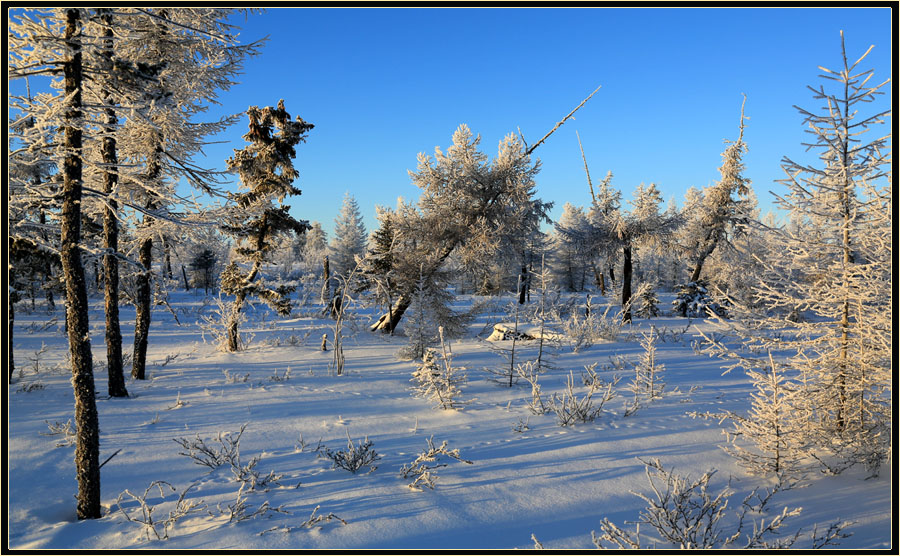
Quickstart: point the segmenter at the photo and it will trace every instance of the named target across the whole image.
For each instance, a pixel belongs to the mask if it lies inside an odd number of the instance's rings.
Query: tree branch
[[[602,86],[598,86],[595,90],[576,107],[567,115],[561,120],[544,136],[536,143],[526,150],[525,154],[529,155],[553,133],[570,118],[574,115],[574,113],[584,105]]]

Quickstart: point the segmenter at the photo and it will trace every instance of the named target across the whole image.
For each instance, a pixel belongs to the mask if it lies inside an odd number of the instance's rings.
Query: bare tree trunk
[[[622,290],[623,322],[628,323],[632,322],[632,316],[630,308],[630,303],[632,292],[631,284],[633,271],[632,252],[632,248],[630,244],[626,244],[623,248],[623,265]]]
[[[595,284],[599,287],[602,295],[605,296],[606,292],[605,278],[603,274],[596,265],[592,265],[595,280]]]
[[[321,294],[321,301],[323,305],[327,305],[331,299],[330,276],[330,265],[328,256],[326,255],[323,260],[323,284]]]
[[[412,299],[409,295],[402,293],[394,304],[387,313],[381,316],[377,322],[369,328],[373,331],[379,331],[392,334],[395,330],[405,312],[411,304]]]
[[[190,292],[190,288],[188,279],[186,273],[185,267],[182,263],[181,267],[185,290]]]
[[[15,368],[14,355],[13,327],[14,325],[14,308],[17,295],[14,291],[10,291],[8,295],[8,365],[9,369],[8,374],[8,384],[11,384]]]
[[[701,271],[706,259],[714,250],[718,242],[712,242],[708,237],[708,247],[700,253],[693,269],[689,282],[696,282],[700,279]]]
[[[164,236],[163,239],[163,245],[164,257],[165,269],[166,277],[171,280],[173,276],[171,260],[171,247],[168,238]]]
[[[76,476],[78,484],[77,519],[94,519],[101,518],[99,454],[99,423],[95,397],[89,329],[87,291],[80,247],[81,223],[82,175],[81,89],[83,84],[80,33],[81,23],[78,9],[71,9],[66,12],[65,38],[73,55],[63,63],[65,93],[69,104],[65,114],[64,141],[65,156],[62,171],[63,177],[60,254],[67,294],[68,339],[72,366],[72,380],[75,402],[76,443],[75,456]]]
[[[396,302],[393,307],[388,313],[381,316],[370,328],[371,331],[380,331],[384,333],[393,333],[412,301],[412,295],[413,287],[409,288],[410,291],[401,292]],[[420,279],[430,280],[456,247],[456,242],[454,244],[446,247],[444,251],[430,267],[427,271],[420,272]]]
[[[226,349],[230,352],[236,352],[240,350],[239,333],[238,328],[240,315],[246,294],[240,291],[236,296],[226,327],[227,337]]]
[[[119,287],[118,260],[115,254],[118,250],[117,201],[110,195],[115,191],[118,181],[116,139],[111,135],[117,124],[117,118],[112,107],[106,109],[107,136],[103,139],[102,150],[102,159],[106,168],[104,172],[104,192],[107,196],[103,223],[104,247],[108,253],[102,258],[105,276],[105,301],[106,331],[105,336],[107,351],[108,383],[108,394],[112,397],[127,397],[128,393],[125,385],[122,350],[122,338],[119,319]],[[104,34],[104,57],[111,67],[113,50],[113,32],[110,26],[112,19],[108,9],[101,9],[101,19],[107,27]],[[111,95],[105,95],[107,104],[111,102]]]
[[[528,287],[529,286],[527,265],[523,263],[520,273],[519,280],[518,303],[521,305],[525,304]]]
[[[152,261],[152,249],[153,239],[148,237],[141,241],[139,247],[139,261],[145,269],[137,275],[137,292],[135,304],[136,308],[135,338],[133,352],[132,378],[139,380],[145,380],[146,358],[151,317],[151,308],[152,297],[151,293]],[[150,218],[145,215],[145,219]]]

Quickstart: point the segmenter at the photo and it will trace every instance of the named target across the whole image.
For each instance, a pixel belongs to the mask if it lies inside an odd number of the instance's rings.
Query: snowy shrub
[[[179,452],[179,454],[190,458],[196,464],[215,469],[226,463],[234,465],[239,459],[239,447],[240,439],[246,427],[244,423],[235,437],[230,433],[219,432],[215,440],[219,443],[219,447],[207,445],[205,441],[198,434],[194,440],[182,438],[172,440],[183,447],[186,452]]]
[[[442,327],[439,327],[439,334],[442,350],[441,354],[430,348],[426,350],[421,363],[413,373],[411,380],[414,384],[413,389],[417,396],[426,398],[436,403],[436,407],[443,409],[460,409],[465,403],[458,399],[461,393],[459,386],[467,381],[466,375],[459,372],[465,369],[452,366],[452,353],[444,341]]]
[[[412,483],[408,485],[410,489],[422,491],[421,485],[434,490],[434,482],[436,475],[433,471],[438,468],[447,467],[448,463],[436,463],[439,457],[444,456],[468,464],[473,464],[473,462],[462,458],[458,449],[448,450],[446,440],[438,447],[434,446],[433,435],[426,440],[427,449],[423,452],[412,462],[403,466],[400,470],[401,477],[405,479],[415,477]]]
[[[56,442],[56,447],[64,447],[76,445],[76,432],[72,427],[71,418],[64,424],[58,421],[51,423],[45,420],[49,430],[49,432],[43,433],[38,433],[44,436],[61,436],[62,438]]]
[[[538,379],[541,372],[540,369],[535,361],[529,361],[518,365],[516,369],[519,377],[527,381],[531,387],[531,400],[528,404],[529,410],[536,415],[541,415],[547,412],[547,408],[541,396],[541,388]]]
[[[254,509],[247,503],[247,498],[244,494],[244,490],[248,483],[242,482],[237,492],[236,498],[234,502],[225,506],[216,505],[221,515],[228,516],[229,523],[249,520],[259,516],[265,516],[271,513],[279,513],[288,514],[289,512],[283,509],[283,505],[276,507],[272,507],[267,500]]]
[[[284,526],[276,526],[260,532],[259,535],[261,536],[267,533],[277,531],[285,533],[289,533],[296,529],[320,527],[319,523],[326,523],[334,520],[338,521],[344,525],[348,525],[346,521],[335,514],[330,512],[326,515],[316,515],[320,507],[317,505],[312,511],[309,518],[305,521],[294,527]]]
[[[740,415],[733,412],[690,414],[697,417],[718,419],[720,423],[728,419],[732,424],[732,429],[723,431],[729,444],[723,448],[726,452],[735,457],[748,472],[759,474],[773,474],[779,477],[790,477],[802,473],[801,462],[807,453],[803,442],[802,423],[799,416],[804,414],[800,408],[793,405],[802,391],[802,387],[792,381],[785,381],[784,373],[780,373],[773,357],[769,354],[770,367],[760,370],[749,368],[747,372],[757,390],[751,396],[751,408],[747,415]]]
[[[147,499],[154,487],[158,489],[161,498],[165,498],[164,486],[169,488],[173,493],[178,491],[170,483],[163,481],[153,481],[141,495],[135,495],[126,489],[117,498],[116,505],[128,521],[143,524],[143,533],[149,542],[152,533],[158,541],[168,539],[170,530],[178,520],[192,514],[204,510],[206,506],[202,505],[202,501],[187,501],[185,498],[187,494],[197,483],[191,484],[181,493],[176,501],[173,509],[169,511],[165,519],[158,521],[154,520],[153,512],[160,506],[153,506],[148,503]],[[130,514],[122,505],[122,501],[126,494],[140,506],[140,515]]]
[[[382,458],[374,449],[372,441],[365,437],[365,439],[359,441],[358,445],[354,445],[348,431],[347,436],[347,449],[334,451],[326,447],[322,448],[319,453],[325,458],[331,460],[333,469],[339,468],[347,470],[355,474],[361,469],[366,466],[371,467],[369,473],[374,472],[378,467],[373,463]]]
[[[755,489],[746,496],[736,514],[737,522],[731,528],[725,523],[726,510],[733,491],[727,487],[714,496],[709,491],[709,482],[715,471],[706,472],[699,479],[691,480],[663,468],[658,459],[643,462],[653,496],[634,493],[648,503],[637,521],[638,528],[633,532],[623,530],[606,518],[601,521],[601,535],[592,532],[593,542],[597,548],[607,548],[604,543],[614,548],[631,549],[664,548],[668,545],[682,549],[720,549],[729,548],[762,549],[789,548],[800,538],[801,530],[781,538],[777,536],[788,518],[801,514],[801,508],[786,508],[767,521],[765,517],[767,505],[777,492],[791,488],[794,484],[779,482],[772,489],[761,492]],[[812,548],[816,549],[839,544],[837,540],[851,536],[843,531],[850,523],[838,521],[833,523],[821,535],[816,526],[810,538]],[[642,542],[640,531],[640,524],[650,525],[660,537]],[[760,516],[757,522],[753,516]]]
[[[649,283],[642,283],[638,288],[639,296],[637,296],[639,305],[636,311],[637,315],[646,318],[656,317],[660,315],[658,298],[656,294],[656,288],[655,284]]]
[[[547,407],[556,414],[559,426],[569,426],[579,423],[586,423],[594,421],[601,412],[604,404],[616,396],[613,389],[614,383],[606,383],[594,375],[595,380],[591,380],[584,395],[580,398],[574,393],[574,377],[571,370],[567,379],[566,390],[560,395],[552,394],[548,402]],[[591,374],[596,363],[586,368]],[[593,396],[599,391],[600,395],[597,400]]]
[[[726,309],[718,303],[712,299],[708,291],[707,285],[702,279],[695,282],[691,282],[676,286],[679,290],[675,300],[673,302],[673,312],[684,317],[697,318],[706,318],[712,315],[716,315],[725,318],[728,316]]]
[[[633,400],[630,406],[625,408],[625,416],[629,416],[635,413],[640,407],[643,400],[649,401],[661,397],[666,384],[660,376],[664,370],[664,365],[658,363],[656,359],[656,342],[658,338],[655,327],[651,327],[650,333],[644,333],[641,345],[645,349],[641,359],[635,367],[634,380],[625,388],[634,394]]]
[[[205,344],[207,333],[211,338],[213,343],[219,351],[228,351],[228,343],[229,339],[228,328],[231,319],[235,319],[239,327],[247,321],[246,312],[242,312],[232,315],[231,306],[222,299],[220,294],[216,300],[216,305],[210,315],[200,315],[200,319],[197,323],[201,331],[201,338]],[[238,342],[245,349],[250,343],[254,334],[238,334]]]

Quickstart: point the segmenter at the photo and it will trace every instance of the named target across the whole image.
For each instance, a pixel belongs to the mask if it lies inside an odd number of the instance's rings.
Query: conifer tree
[[[717,247],[728,239],[748,217],[743,201],[750,193],[750,180],[742,175],[744,168],[742,156],[748,150],[743,138],[745,125],[744,106],[746,96],[742,105],[738,139],[732,142],[727,140],[728,146],[722,154],[723,163],[719,170],[721,178],[716,184],[704,190],[699,203],[684,211],[685,216],[689,221],[694,234],[687,238],[689,245],[685,247],[692,256],[693,264],[689,282],[698,282],[705,262]]]
[[[84,155],[83,144],[85,100],[83,94],[84,82],[85,10],[70,8],[53,8],[40,11],[34,19],[28,12],[10,19],[10,78],[21,78],[38,74],[51,75],[60,93],[39,95],[35,103],[20,103],[26,117],[33,118],[35,123],[22,139],[27,147],[58,163],[60,208],[59,217],[60,231],[58,249],[66,292],[66,317],[75,404],[76,441],[75,456],[77,485],[77,519],[93,519],[101,517],[99,457],[99,422],[95,397],[85,274],[82,262],[82,201],[84,194]],[[38,198],[48,196],[49,188],[46,182],[32,182],[26,186]],[[59,130],[59,140],[54,144],[46,131],[55,127]]]
[[[877,84],[869,83],[875,71],[857,69],[872,47],[855,62],[849,63],[841,32],[842,67],[836,71],[820,67],[825,84],[813,89],[815,99],[825,104],[817,111],[800,110],[813,138],[808,147],[819,152],[822,166],[803,165],[785,157],[783,165],[789,194],[778,199],[779,204],[807,222],[818,233],[815,245],[786,233],[780,237],[787,268],[800,270],[801,280],[786,283],[782,269],[770,268],[761,296],[773,307],[804,306],[817,317],[814,322],[798,322],[802,340],[791,346],[798,351],[791,364],[809,373],[816,385],[816,417],[821,432],[814,442],[821,448],[833,450],[835,438],[843,452],[840,456],[876,468],[889,452],[891,419],[891,384],[890,353],[882,345],[865,341],[871,337],[891,333],[890,296],[883,297],[885,277],[890,277],[889,245],[869,238],[891,232],[882,215],[890,213],[889,173],[890,163],[890,134],[863,142],[864,133],[883,123],[890,110],[866,114],[859,110],[874,101],[888,81]]]
[[[290,313],[289,288],[279,286],[272,289],[260,275],[263,264],[269,260],[280,236],[288,232],[303,234],[309,227],[308,222],[295,219],[288,212],[290,207],[283,204],[285,197],[302,193],[291,184],[299,176],[292,162],[296,154],[295,146],[305,141],[306,135],[314,126],[298,116],[293,122],[285,109],[283,101],[279,101],[277,108],[251,106],[247,111],[250,129],[243,137],[249,144],[227,160],[228,169],[239,175],[241,192],[232,195],[233,201],[227,223],[223,228],[235,241],[236,260],[232,260],[221,275],[221,287],[223,292],[234,296],[226,326],[228,352],[241,349],[238,332],[240,313],[247,297],[252,295],[261,299],[281,314]],[[249,265],[249,270],[237,264]]]
[[[740,323],[729,327],[744,339],[744,345],[757,351],[788,354],[778,364],[792,373],[788,378],[803,387],[791,401],[791,410],[804,416],[801,441],[807,454],[819,460],[826,469],[834,472],[859,463],[875,473],[891,452],[892,375],[890,339],[892,331],[891,260],[891,210],[889,134],[864,141],[864,134],[883,124],[890,110],[862,112],[863,105],[875,102],[886,82],[870,84],[875,70],[858,70],[868,52],[850,64],[841,36],[842,67],[836,71],[820,67],[825,84],[811,89],[822,107],[814,112],[800,108],[812,137],[808,147],[818,152],[820,164],[801,164],[785,157],[783,165],[788,194],[775,200],[789,212],[794,223],[772,233],[772,248],[760,265],[764,272],[753,294],[765,310],[732,301],[732,313]],[[711,340],[709,351],[734,359],[733,350]]]
[[[334,234],[331,242],[329,257],[332,271],[341,276],[346,276],[356,265],[356,256],[362,257],[365,255],[367,234],[357,202],[352,195],[346,193],[338,216],[335,220]]]

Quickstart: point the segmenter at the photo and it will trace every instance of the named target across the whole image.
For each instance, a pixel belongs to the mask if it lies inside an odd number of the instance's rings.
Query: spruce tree
[[[248,110],[249,130],[243,137],[249,144],[227,160],[227,168],[239,175],[241,192],[230,195],[233,201],[223,230],[235,240],[235,259],[230,262],[221,275],[221,288],[224,293],[234,295],[226,326],[228,352],[241,350],[238,332],[240,313],[247,296],[258,297],[283,315],[290,313],[289,288],[281,286],[271,288],[260,275],[263,264],[268,262],[280,236],[288,232],[302,234],[310,227],[307,222],[293,218],[288,212],[290,207],[283,204],[285,197],[302,193],[291,184],[299,176],[292,162],[296,154],[295,146],[305,141],[306,135],[314,126],[298,116],[295,122],[291,120],[281,100],[276,108],[251,106]]]
[[[345,276],[356,267],[356,256],[364,257],[366,248],[366,231],[358,205],[354,197],[348,193],[344,197],[340,213],[335,220],[334,234],[330,247],[330,260],[333,272],[340,276]]]

